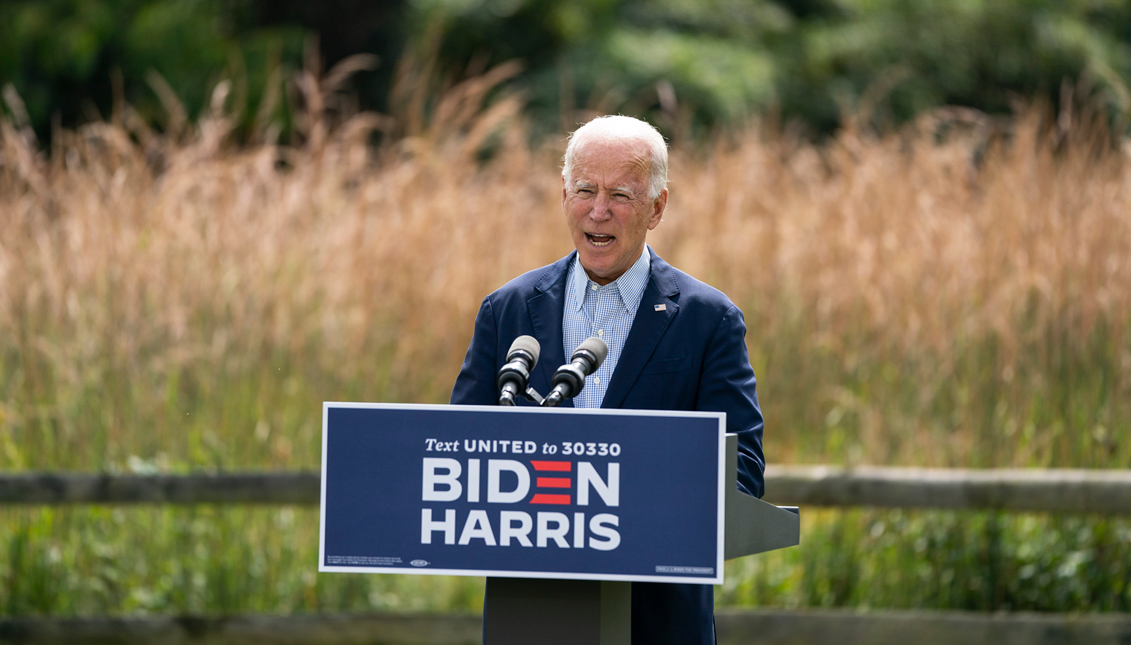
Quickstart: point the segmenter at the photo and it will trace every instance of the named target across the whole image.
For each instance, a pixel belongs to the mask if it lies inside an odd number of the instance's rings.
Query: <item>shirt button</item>
[[[603,330],[598,330],[597,334],[599,335],[597,336],[603,337]]]
[[[596,285],[592,285],[591,288],[591,290],[596,291],[598,290],[598,286]]]
[[[594,383],[597,385],[601,384],[600,383],[600,377],[595,377],[594,379]]]

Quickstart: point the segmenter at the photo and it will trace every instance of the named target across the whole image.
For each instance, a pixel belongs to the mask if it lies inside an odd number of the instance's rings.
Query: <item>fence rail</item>
[[[1118,514],[1131,514],[1131,470],[1006,469],[1002,470],[940,469],[865,467],[850,469],[821,466],[771,466],[766,470],[767,501],[782,505],[846,507],[850,506],[951,509],[991,509],[1013,511]],[[320,501],[320,482],[318,472],[272,472],[176,475],[134,475],[31,472],[0,474],[0,504],[50,505],[57,504],[274,504],[313,505]]]
[[[227,617],[47,618],[35,617],[0,619],[0,644],[39,645],[190,645],[248,645],[264,643],[283,645],[474,645],[480,643],[481,616],[473,614],[409,615],[348,615],[238,616]],[[862,613],[846,610],[718,610],[715,617],[719,645],[823,645],[831,642],[840,645],[937,645],[956,643],[971,645],[1124,645],[1131,641],[1131,614],[1072,615],[1019,613],[989,614],[952,611],[879,611]]]
[[[865,467],[849,469],[820,466],[770,466],[767,471],[767,502],[812,506],[861,506],[899,508],[968,509],[1018,511],[1113,514],[1131,514],[1131,470],[1029,469],[1000,469],[996,470]]]
[[[54,505],[59,504],[261,504],[314,505],[320,502],[320,478],[317,472],[267,472],[170,475],[95,474],[52,472],[26,472],[0,474],[0,504]]]

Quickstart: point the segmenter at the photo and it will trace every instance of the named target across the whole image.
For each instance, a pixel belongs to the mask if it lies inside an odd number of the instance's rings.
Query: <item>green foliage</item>
[[[1050,334],[1023,328],[1013,330],[1027,341],[1009,357],[996,334],[984,339],[956,338],[945,356],[894,350],[867,333],[845,335],[832,346],[813,345],[812,338],[818,335],[811,313],[788,319],[775,334],[748,343],[756,374],[775,374],[777,379],[758,383],[768,425],[806,430],[793,433],[797,461],[808,463],[893,463],[912,458],[936,467],[985,468],[1019,466],[1057,468],[1122,468],[1131,462],[1131,444],[1120,438],[1131,425],[1131,401],[1120,395],[1116,375],[1129,356],[1118,348],[1123,340],[1106,329],[1093,334],[1079,350],[1068,333]],[[743,303],[748,321],[775,315],[754,303]],[[932,446],[949,447],[924,452],[921,444],[926,438]],[[789,305],[777,302],[777,315]],[[960,445],[976,446],[967,452],[957,449]]]
[[[33,126],[42,137],[47,134],[53,118],[66,127],[108,115],[116,100],[131,104],[148,122],[165,123],[169,106],[163,106],[153,90],[153,72],[167,82],[191,119],[206,105],[214,86],[223,78],[237,79],[237,110],[252,115],[266,89],[271,72],[283,65],[299,66],[304,32],[294,27],[253,28],[233,22],[235,16],[221,0],[49,0],[0,2],[0,84],[12,83],[26,104]]]
[[[890,94],[881,106],[902,121],[924,110],[944,104],[966,105],[993,112],[1007,112],[1018,97],[1053,96],[1063,80],[1077,80],[1085,70],[1106,76],[1111,83],[1122,84],[1131,72],[1131,56],[1105,17],[1083,11],[1079,5],[1028,0],[974,2],[956,1],[929,3],[887,0],[872,2],[843,3],[843,18],[806,23],[797,33],[800,50],[796,52],[791,75],[780,79],[784,112],[806,115],[812,122],[828,127],[838,118],[834,109],[839,99],[853,107],[871,89]]]
[[[474,611],[482,606],[483,586],[482,579],[423,576],[343,576],[317,573],[318,513],[316,509],[116,508],[24,509],[3,515],[0,524],[0,615],[90,615],[152,613],[224,614],[238,612],[281,613],[378,610],[395,611]]]
[[[803,515],[803,538],[800,547],[727,563],[727,583],[717,592],[717,603],[725,605],[779,607],[834,607],[1000,611],[1127,611],[1131,606],[1131,525],[1125,520],[983,513],[916,512],[894,511],[811,511]]]
[[[523,60],[527,70],[517,81],[525,90],[537,126],[543,131],[559,131],[578,119],[576,111],[625,112],[646,116],[676,136],[704,133],[708,127],[740,123],[767,109],[826,133],[860,109],[881,123],[903,121],[935,106],[956,104],[993,112],[1009,111],[1018,98],[1056,97],[1062,82],[1090,77],[1120,114],[1131,109],[1126,83],[1131,76],[1131,6],[1115,0],[1053,2],[1046,0],[624,0],[414,0],[401,15],[401,2],[377,5],[340,0],[313,9],[297,3],[254,0],[7,0],[0,2],[0,83],[12,83],[26,102],[37,132],[46,134],[54,114],[69,127],[112,109],[115,75],[120,73],[124,98],[152,120],[165,114],[147,79],[150,70],[162,75],[194,116],[205,106],[214,85],[222,78],[237,79],[235,98],[245,116],[253,114],[273,68],[300,66],[303,36],[323,34],[322,51],[328,65],[359,51],[382,56],[380,71],[357,81],[362,107],[384,111],[395,59],[403,42],[438,38],[439,68],[450,78],[513,58]]]
[[[326,611],[480,611],[484,582],[478,578],[316,573],[318,514],[316,509],[264,508],[78,508],[26,509],[5,513],[0,524],[0,615],[45,615],[294,613]],[[1131,611],[1131,521],[1116,519],[938,512],[806,510],[801,547],[728,562],[725,584],[715,590],[719,606],[894,608],[1075,612],[1079,611]]]
[[[561,107],[640,114],[670,129],[734,123],[755,112],[778,110],[785,119],[799,118],[826,133],[838,125],[843,115],[863,108],[881,121],[903,121],[924,110],[943,105],[963,105],[993,112],[1009,111],[1018,98],[1055,97],[1062,83],[1090,75],[1121,112],[1129,108],[1125,83],[1131,76],[1131,49],[1128,45],[1130,10],[1124,2],[1062,3],[1039,0],[917,2],[908,0],[751,1],[709,0],[608,0],[563,4],[546,0],[513,0],[500,12],[500,2],[451,1],[418,4],[447,22],[443,59],[455,68],[477,54],[488,53],[495,59],[517,57],[529,62],[528,80],[533,111],[554,127],[553,115]],[[663,83],[670,84],[678,101],[663,100]]]

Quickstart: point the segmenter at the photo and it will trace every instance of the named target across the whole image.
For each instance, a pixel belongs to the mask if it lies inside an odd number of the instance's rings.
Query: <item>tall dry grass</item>
[[[390,115],[352,114],[338,89],[345,75],[368,62],[359,58],[323,77],[312,63],[297,81],[302,105],[295,144],[279,145],[266,115],[246,145],[235,145],[222,84],[209,114],[190,125],[171,91],[161,91],[171,119],[156,131],[120,105],[111,120],[55,134],[50,150],[42,151],[24,124],[18,96],[6,90],[7,116],[0,117],[0,469],[166,470],[317,466],[321,400],[445,401],[462,358],[480,299],[510,278],[570,251],[559,202],[561,140],[529,146],[517,97],[495,96],[509,66],[436,93],[406,64]],[[1063,113],[1055,124],[1033,108],[1003,122],[959,110],[935,113],[900,131],[879,135],[852,124],[821,146],[763,126],[698,147],[673,149],[670,210],[650,240],[661,256],[727,292],[746,311],[750,348],[767,420],[766,454],[774,462],[861,462],[935,465],[1125,467],[1131,462],[1131,220],[1131,164],[1094,112]],[[314,514],[301,510],[95,508],[14,510],[0,518],[0,613],[269,612],[386,609],[477,610],[482,598],[481,580],[317,575]],[[803,547],[730,564],[720,603],[749,605],[1125,611],[1131,606],[1127,521],[1084,518],[853,511],[806,514]]]
[[[195,125],[154,131],[121,105],[112,120],[56,133],[50,151],[41,151],[20,119],[17,96],[0,128],[0,463],[4,468],[291,467],[317,464],[319,400],[444,401],[458,369],[480,299],[512,277],[571,250],[559,205],[561,140],[528,145],[517,97],[486,101],[512,69],[502,67],[433,95],[403,74],[397,115],[344,112],[338,86],[349,69],[299,79],[305,110],[297,145],[277,145],[267,120],[248,146],[229,142],[234,120],[224,110],[226,85],[218,86],[211,111]],[[1079,111],[1051,124],[1037,108],[1004,123],[961,111],[933,113],[905,130],[880,135],[852,125],[821,146],[758,126],[697,149],[673,149],[670,208],[649,241],[665,259],[722,289],[747,312],[748,338],[767,418],[767,453],[771,461],[997,465],[1124,466],[1130,461],[1131,165],[1093,112]],[[382,146],[371,146],[374,131],[386,132]]]

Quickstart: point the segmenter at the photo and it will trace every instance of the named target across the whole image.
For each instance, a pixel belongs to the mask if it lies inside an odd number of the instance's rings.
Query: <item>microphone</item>
[[[507,362],[498,372],[497,385],[500,389],[498,405],[515,406],[515,396],[525,392],[528,386],[530,372],[537,363],[540,352],[540,345],[534,337],[527,335],[523,335],[515,339],[510,347],[506,358]]]
[[[590,337],[581,343],[573,353],[570,363],[559,367],[552,377],[553,389],[541,405],[555,407],[564,399],[575,397],[583,389],[585,382],[585,377],[597,370],[608,355],[608,345],[599,337]]]

